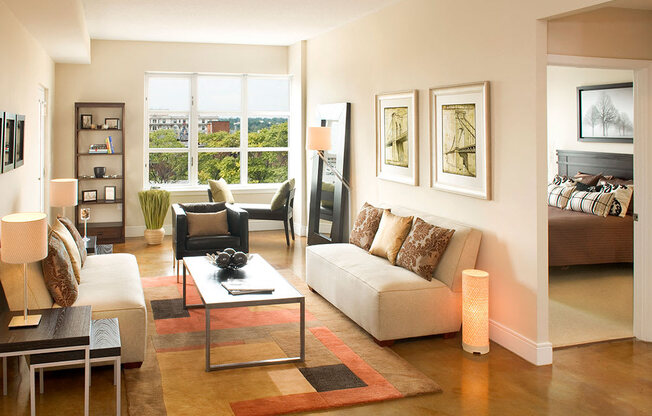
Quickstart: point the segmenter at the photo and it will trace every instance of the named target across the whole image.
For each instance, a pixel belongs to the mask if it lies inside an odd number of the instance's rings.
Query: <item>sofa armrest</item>
[[[184,209],[178,204],[171,204],[173,232],[172,230],[172,244],[175,257],[178,261],[184,257],[186,235],[188,234],[187,222],[187,217]]]
[[[249,215],[247,211],[233,204],[226,204],[228,225],[230,233],[235,236],[239,236],[241,242],[240,244],[242,251],[247,252],[249,247],[248,238],[248,223]]]

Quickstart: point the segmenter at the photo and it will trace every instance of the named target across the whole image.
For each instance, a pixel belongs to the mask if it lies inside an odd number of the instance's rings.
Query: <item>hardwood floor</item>
[[[460,334],[450,339],[439,336],[396,342],[391,349],[439,384],[443,388],[443,393],[320,412],[335,415],[552,415],[636,415],[652,414],[652,344],[632,340],[616,341],[554,351],[554,362],[552,366],[536,367],[494,343],[489,354],[482,356],[469,355],[462,351]],[[46,390],[44,395],[38,398],[38,415],[77,414],[82,405],[83,373],[75,370],[46,373]],[[262,254],[273,266],[280,268],[291,268],[299,276],[305,276],[304,248],[306,239],[298,238],[293,246],[287,248],[283,231],[253,232],[250,237],[251,251]],[[167,236],[162,246],[148,247],[142,238],[130,239],[124,244],[114,246],[116,252],[128,252],[136,254],[142,277],[154,277],[174,274],[170,240]],[[0,415],[29,414],[29,385],[24,363],[10,360],[9,371],[9,396],[0,398]],[[91,415],[114,415],[114,398],[110,369],[93,370],[91,393]],[[127,414],[126,398],[123,392],[123,414]]]

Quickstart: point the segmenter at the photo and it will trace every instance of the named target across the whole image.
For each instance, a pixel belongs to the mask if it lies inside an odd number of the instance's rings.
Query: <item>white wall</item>
[[[548,119],[547,123],[548,139],[548,178],[551,179],[557,173],[556,150],[573,150],[616,153],[624,153],[633,154],[633,143],[605,143],[583,142],[578,141],[577,106],[577,86],[583,86],[627,82],[633,82],[633,71],[623,70],[588,68],[581,68],[554,66],[549,66],[547,73],[547,83],[548,87],[547,100],[547,107]]]
[[[288,71],[292,75],[291,88],[291,118],[289,144],[291,148],[289,163],[289,177],[295,178],[295,208],[294,213],[295,233],[306,236],[307,218],[307,187],[310,182],[305,180],[306,162],[305,140],[306,130],[306,115],[305,111],[306,97],[306,41],[300,41],[288,47]]]
[[[0,56],[2,56],[0,67],[0,111],[22,114],[26,116],[25,137],[25,161],[23,166],[0,175],[0,217],[11,213],[23,211],[40,211],[40,190],[39,171],[40,167],[39,96],[39,86],[43,86],[49,90],[50,99],[54,93],[54,63],[37,42],[17,20],[4,3],[0,1]],[[46,128],[46,154],[49,154],[50,122]],[[46,168],[50,163],[49,156],[46,160]],[[49,206],[46,193],[46,207]]]

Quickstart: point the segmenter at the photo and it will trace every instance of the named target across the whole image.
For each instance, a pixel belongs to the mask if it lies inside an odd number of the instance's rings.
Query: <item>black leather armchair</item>
[[[200,203],[172,204],[173,240],[173,251],[178,275],[179,261],[188,256],[200,256],[227,248],[232,248],[238,251],[249,252],[248,212],[234,205],[222,203]],[[201,213],[208,213],[221,211],[227,209],[227,218],[230,235],[189,237],[186,212]]]

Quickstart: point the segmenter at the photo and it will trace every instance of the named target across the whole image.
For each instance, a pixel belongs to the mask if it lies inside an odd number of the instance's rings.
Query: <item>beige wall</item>
[[[652,10],[643,10],[612,8],[605,8],[555,19],[548,22],[548,53],[565,55],[652,60]]]
[[[289,163],[289,177],[294,177],[296,181],[295,186],[295,207],[294,214],[295,232],[305,236],[307,225],[307,205],[303,202],[307,200],[306,166],[305,136],[306,132],[306,115],[305,111],[306,97],[306,41],[300,41],[288,47],[288,71],[292,75],[291,92],[291,109],[290,144],[291,149]]]
[[[24,211],[40,211],[40,188],[39,173],[40,159],[39,86],[47,87],[51,98],[54,92],[54,64],[43,49],[15,18],[4,3],[0,1],[0,56],[2,56],[0,67],[0,111],[22,114],[26,116],[25,137],[25,161],[24,165],[0,176],[0,217],[10,213]],[[50,122],[46,129],[46,154],[49,154]],[[46,213],[49,205],[46,192]],[[46,169],[51,159],[46,158]],[[47,176],[43,182],[49,182]]]
[[[307,53],[307,125],[315,125],[318,104],[347,101],[352,103],[351,165],[352,191],[352,215],[366,201],[380,201],[409,206],[467,223],[481,230],[483,235],[477,266],[491,273],[490,313],[492,321],[492,337],[530,360],[545,363],[551,360],[547,325],[547,286],[545,186],[547,171],[545,128],[546,25],[536,20],[600,2],[526,1],[517,3],[507,0],[493,1],[471,0],[460,2],[441,0],[404,0],[392,6],[309,41]],[[492,148],[493,200],[485,201],[429,189],[428,88],[484,80],[491,82],[490,102]],[[408,186],[376,179],[373,94],[409,89],[419,89],[419,186]],[[546,349],[547,358],[538,358],[539,349]]]
[[[547,74],[547,83],[548,87],[547,104],[548,120],[547,124],[548,138],[548,179],[552,178],[557,173],[556,154],[557,149],[633,154],[633,143],[604,143],[582,142],[578,141],[577,106],[577,87],[581,86],[628,82],[633,82],[633,72],[629,70],[622,70],[549,66]]]
[[[241,73],[276,74],[288,74],[288,47],[145,42],[105,41],[94,40],[91,46],[91,65],[56,64],[56,87],[61,93],[56,96],[56,111],[54,115],[54,135],[57,143],[53,157],[57,162],[53,170],[54,177],[71,176],[74,172],[73,158],[74,152],[74,103],[82,101],[114,101],[126,103],[126,211],[127,235],[141,235],[144,225],[136,193],[143,188],[144,92],[144,76],[146,71]],[[237,200],[243,202],[269,202],[274,192],[272,190],[260,193],[247,192],[236,195]],[[173,194],[172,202],[207,201],[205,192]],[[168,215],[167,226],[170,220]]]

